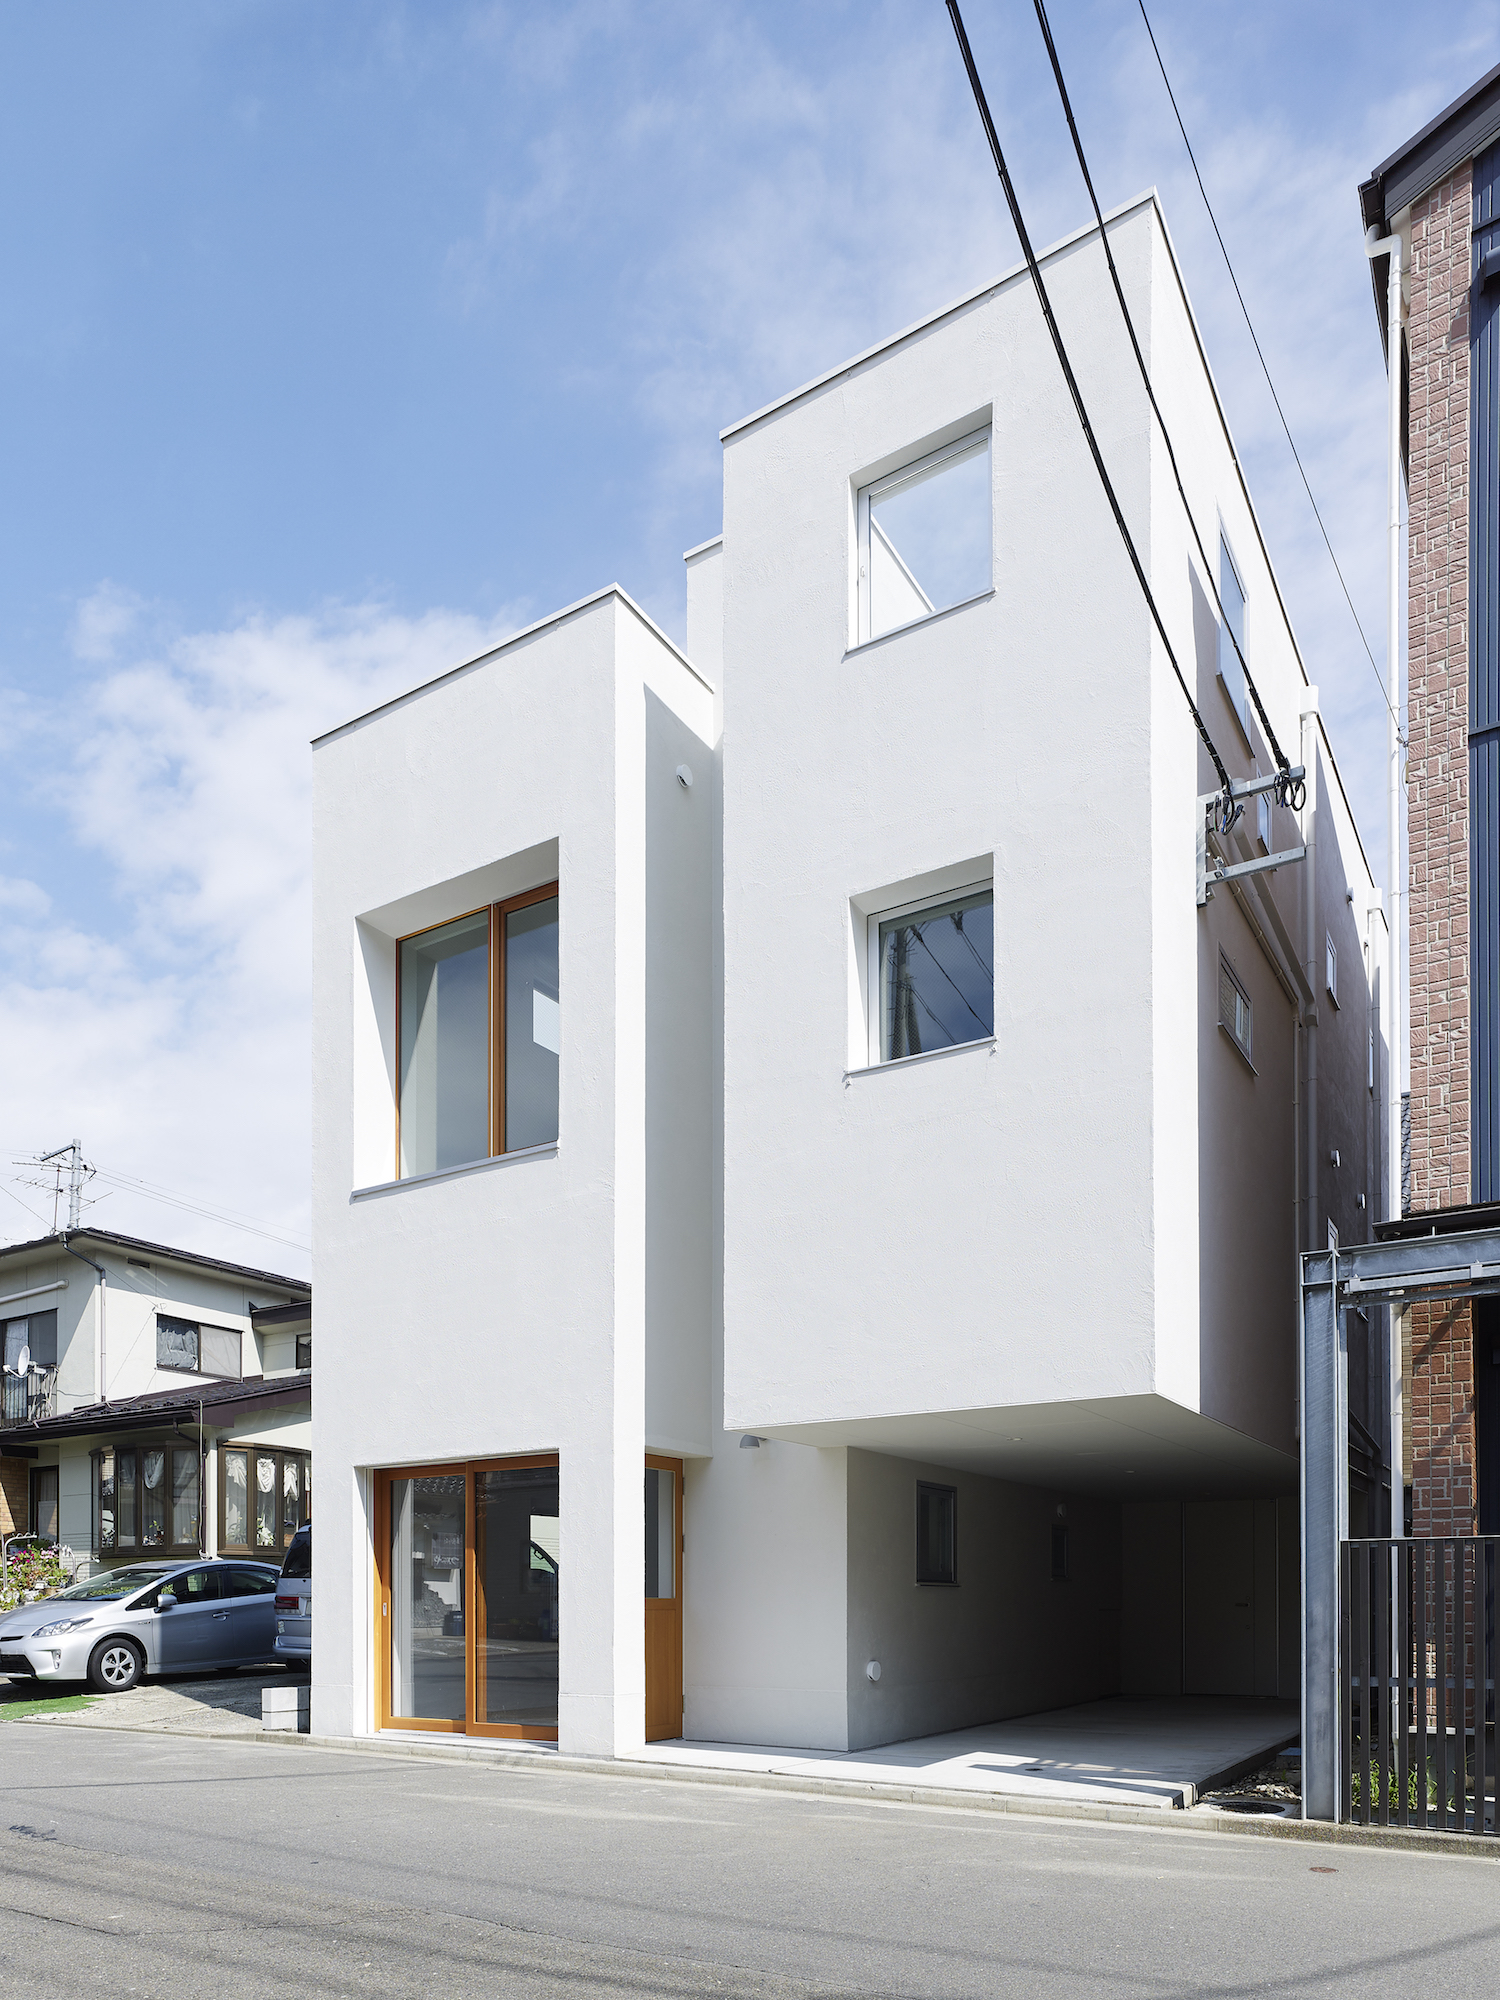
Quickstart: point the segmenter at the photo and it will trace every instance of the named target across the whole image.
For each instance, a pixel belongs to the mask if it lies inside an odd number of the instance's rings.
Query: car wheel
[[[88,1677],[93,1687],[101,1692],[124,1692],[137,1684],[143,1670],[144,1662],[138,1649],[128,1640],[110,1639],[96,1647],[89,1660]]]

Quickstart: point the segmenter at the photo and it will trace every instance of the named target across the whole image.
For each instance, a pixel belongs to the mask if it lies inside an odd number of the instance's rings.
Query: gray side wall
[[[1032,1488],[861,1450],[848,1451],[848,1538],[849,1749],[853,1750],[1112,1695],[1118,1691],[1120,1647],[1120,1507],[1114,1503]],[[917,1585],[914,1579],[916,1484],[923,1478],[958,1488],[958,1578],[954,1588]],[[1071,1572],[1066,1582],[1052,1581],[1051,1532],[1060,1504],[1066,1508]],[[882,1663],[879,1683],[869,1681],[865,1667],[872,1658]]]

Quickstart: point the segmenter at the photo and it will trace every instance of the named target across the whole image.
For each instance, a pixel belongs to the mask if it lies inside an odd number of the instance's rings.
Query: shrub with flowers
[[[19,1604],[49,1595],[71,1582],[71,1575],[56,1545],[24,1540],[12,1544],[8,1551],[4,1574],[0,1581],[0,1612],[16,1608]]]

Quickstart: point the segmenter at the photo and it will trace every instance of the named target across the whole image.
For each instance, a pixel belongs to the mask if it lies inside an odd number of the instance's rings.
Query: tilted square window
[[[470,1164],[494,1155],[555,1142],[558,1136],[560,1033],[558,886],[554,883],[404,938],[399,943],[398,1008],[398,1177],[405,1178]]]
[[[860,489],[857,499],[858,563],[858,642],[863,643],[980,596],[991,588],[991,434],[987,427],[933,451]]]

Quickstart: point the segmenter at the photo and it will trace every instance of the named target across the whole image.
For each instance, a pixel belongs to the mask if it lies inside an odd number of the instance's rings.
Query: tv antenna
[[[80,1142],[75,1139],[68,1146],[16,1163],[49,1171],[49,1178],[23,1180],[22,1184],[39,1188],[53,1195],[52,1231],[58,1233],[59,1212],[66,1189],[67,1207],[67,1230],[78,1229],[83,1204],[83,1187],[94,1176],[95,1168],[84,1161]]]

